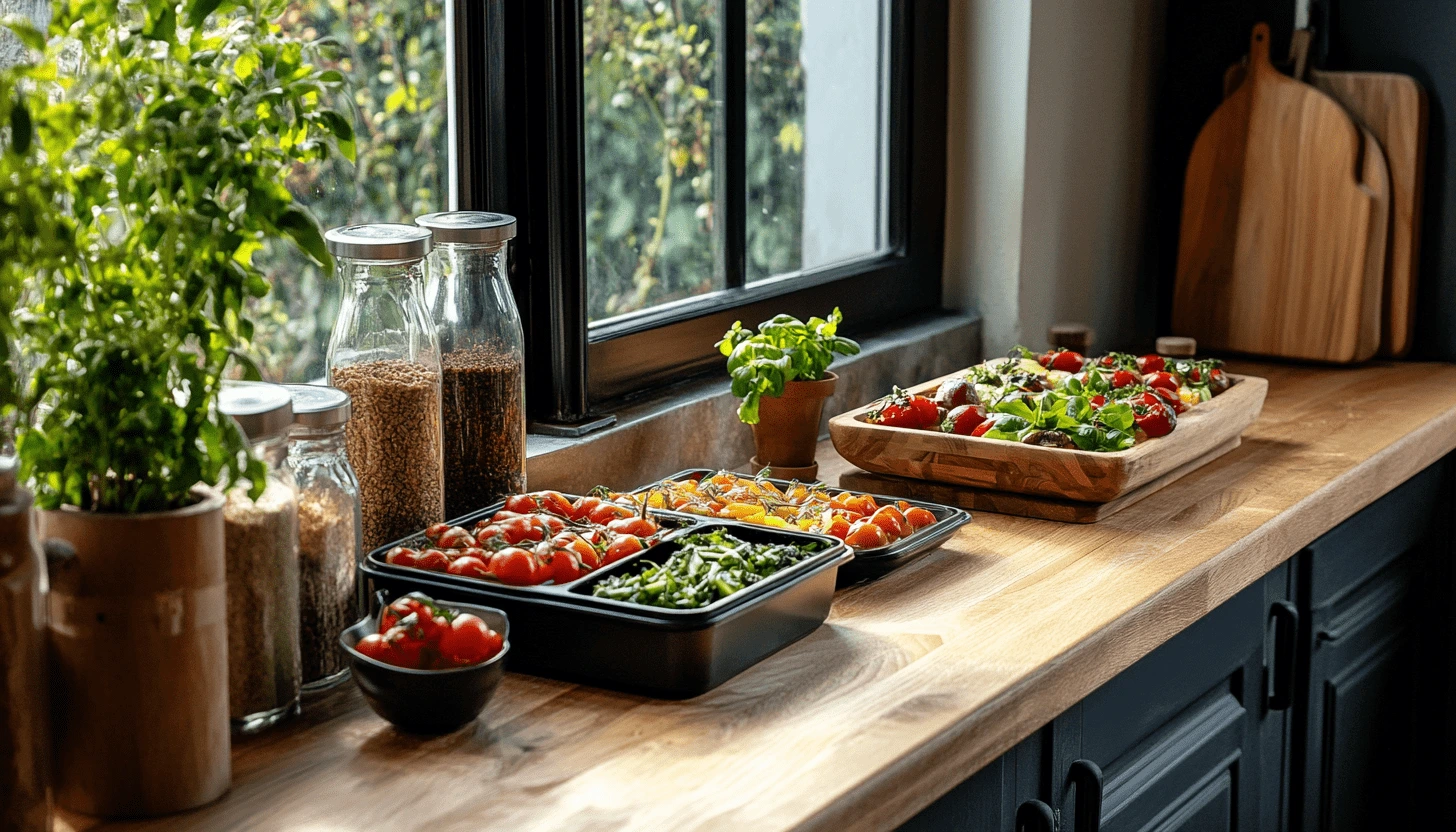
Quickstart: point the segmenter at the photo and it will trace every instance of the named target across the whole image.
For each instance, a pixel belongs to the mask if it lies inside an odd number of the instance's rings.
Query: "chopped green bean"
[[[679,548],[661,564],[643,560],[643,568],[634,573],[613,575],[603,580],[592,589],[595,596],[653,606],[682,609],[699,608],[731,595],[805,559],[820,551],[820,545],[757,544],[741,540],[720,530],[684,536],[678,540]]]

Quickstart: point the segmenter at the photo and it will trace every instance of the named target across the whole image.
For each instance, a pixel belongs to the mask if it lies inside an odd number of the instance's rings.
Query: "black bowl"
[[[492,696],[504,676],[504,658],[510,648],[508,619],[503,612],[495,608],[459,603],[446,603],[450,608],[475,615],[505,638],[501,652],[486,662],[466,667],[443,670],[421,670],[396,667],[361,655],[353,648],[364,636],[377,632],[378,615],[366,617],[341,633],[339,643],[351,659],[352,675],[370,706],[377,714],[404,731],[421,734],[441,734],[453,731],[475,720]]]

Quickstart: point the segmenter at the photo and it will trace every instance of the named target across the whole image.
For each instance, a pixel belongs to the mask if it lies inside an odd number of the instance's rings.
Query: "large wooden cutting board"
[[[1173,322],[1175,332],[1196,337],[1203,347],[1249,353],[1336,362],[1362,361],[1373,356],[1379,345],[1379,294],[1383,278],[1387,188],[1379,145],[1355,124],[1336,101],[1313,87],[1280,74],[1269,61],[1269,28],[1260,23],[1252,35],[1248,80],[1220,105],[1196,139],[1186,176]]]
[[[1382,290],[1381,336],[1379,354],[1386,357],[1403,357],[1412,347],[1422,209],[1428,111],[1427,93],[1413,77],[1397,73],[1308,70],[1306,77],[1309,83],[1337,100],[1358,124],[1370,131],[1386,156],[1390,182],[1390,211]],[[1231,95],[1242,83],[1248,71],[1245,64],[1232,65],[1225,75],[1225,96]],[[1302,66],[1307,39],[1292,46],[1296,66]]]
[[[866,471],[998,491],[1096,503],[1109,503],[1194,461],[1205,457],[1238,437],[1259,416],[1267,390],[1266,379],[1231,374],[1234,383],[1226,392],[1183,413],[1173,433],[1118,452],[1096,452],[1027,445],[1014,442],[871,424],[864,419],[875,402],[832,418],[828,427],[835,449],[849,462]],[[909,389],[914,393],[929,395],[945,380],[965,376],[962,370]]]

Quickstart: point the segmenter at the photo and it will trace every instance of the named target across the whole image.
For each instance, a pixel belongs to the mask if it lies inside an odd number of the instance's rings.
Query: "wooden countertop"
[[[301,720],[235,746],[233,791],[210,808],[146,823],[107,824],[63,816],[59,829],[355,830],[372,829],[491,830],[882,829],[896,825],[1330,528],[1456,447],[1456,365],[1396,364],[1341,370],[1237,362],[1235,371],[1268,377],[1270,398],[1240,448],[1096,526],[1081,526],[981,513],[939,551],[880,580],[838,594],[828,625],[705,696],[685,702],[658,701],[523,676],[510,675],[476,727],[434,740],[403,736],[369,712],[351,686],[307,702]],[[821,470],[830,481],[846,468],[825,442]]]

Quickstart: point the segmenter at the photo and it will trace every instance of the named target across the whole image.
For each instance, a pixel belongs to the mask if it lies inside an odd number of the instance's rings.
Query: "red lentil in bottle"
[[[517,227],[513,216],[489,212],[457,211],[432,214],[417,218],[416,224],[433,232],[434,248],[427,262],[428,281],[426,299],[441,348],[444,464],[446,517],[457,517],[526,490],[523,349],[522,326],[507,277],[508,247]]]
[[[368,551],[444,520],[444,491],[441,436],[441,369],[439,343],[424,301],[424,260],[431,248],[430,230],[404,224],[371,224],[332,229],[325,236],[343,290],[340,309],[331,334],[327,360],[330,384],[350,394],[353,412],[345,431],[347,454],[359,481],[363,551]]]

